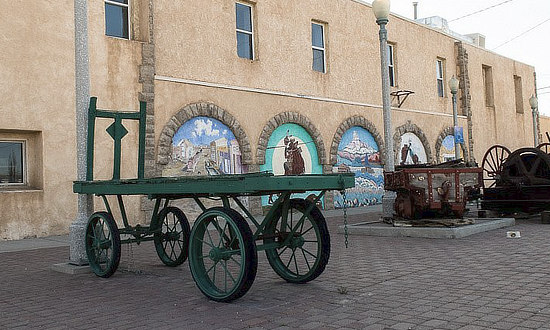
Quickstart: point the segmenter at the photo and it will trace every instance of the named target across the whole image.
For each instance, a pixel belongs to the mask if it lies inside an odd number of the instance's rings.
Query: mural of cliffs
[[[370,132],[363,128],[355,126],[345,132],[339,145],[336,165],[333,169],[334,172],[351,172],[355,173],[355,187],[346,190],[346,207],[357,207],[377,204],[381,203],[383,192],[384,194],[383,181],[383,168],[381,163],[379,147]],[[335,191],[334,202],[335,209],[344,207],[344,200],[341,193]]]

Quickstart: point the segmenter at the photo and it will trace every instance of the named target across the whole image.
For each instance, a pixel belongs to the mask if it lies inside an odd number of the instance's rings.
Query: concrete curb
[[[405,237],[428,238],[448,238],[446,239],[460,238],[487,231],[515,225],[515,218],[484,218],[482,219],[476,219],[474,224],[457,227],[394,227],[391,225],[383,223],[360,223],[348,225],[348,235],[360,235],[390,237]],[[338,233],[344,233],[344,227],[339,225]]]
[[[69,239],[68,235],[61,235],[59,236],[54,236],[39,238],[31,238],[19,240],[4,241],[0,241],[0,253],[12,252],[23,251],[46,248],[51,248],[69,246]]]

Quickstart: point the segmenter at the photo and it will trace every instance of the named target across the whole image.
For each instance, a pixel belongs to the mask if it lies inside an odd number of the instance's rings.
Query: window
[[[522,80],[520,76],[518,76],[514,75],[515,98],[516,108],[516,112],[519,113],[524,113],[523,103],[522,86]]]
[[[129,5],[128,0],[105,0],[105,34],[108,36],[117,37],[127,39],[129,39]]]
[[[12,184],[25,184],[24,177],[24,142],[12,141],[0,141],[0,186]]]
[[[389,74],[390,86],[394,87],[397,86],[397,85],[395,77],[395,73],[394,54],[394,47],[392,44],[388,44],[388,58],[389,64],[388,62],[389,68]]]
[[[485,96],[485,105],[488,107],[494,107],[494,101],[493,80],[492,67],[484,65],[482,67],[483,80]]]
[[[254,47],[252,13],[252,6],[240,3],[236,3],[236,24],[237,46],[237,52],[239,57],[248,59],[252,60],[254,57]]]
[[[319,72],[325,73],[326,71],[325,43],[324,25],[317,23],[312,23],[312,42],[313,58],[312,69]]]
[[[437,86],[438,97],[443,97],[445,96],[444,89],[444,60],[439,58],[436,62],[436,66]]]

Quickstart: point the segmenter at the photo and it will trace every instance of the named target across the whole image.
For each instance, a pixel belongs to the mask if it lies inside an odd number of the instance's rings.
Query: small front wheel
[[[252,232],[245,219],[235,210],[216,207],[207,210],[198,217],[191,231],[189,249],[189,264],[194,281],[203,294],[214,301],[223,302],[228,302],[241,297],[249,290],[255,278],[257,269],[257,251]]]
[[[154,242],[157,253],[162,262],[167,266],[174,267],[182,264],[187,259],[188,253],[188,245],[190,230],[190,225],[184,213],[178,207],[165,207],[158,215],[151,225],[155,229]]]
[[[96,212],[90,216],[86,229],[85,244],[86,252],[89,264],[93,272],[100,277],[107,278],[111,276],[117,269],[120,261],[121,247],[119,230],[111,214],[104,212]]]
[[[279,206],[273,219],[266,225],[264,244],[278,243],[278,248],[266,249],[267,258],[273,270],[282,278],[291,283],[306,283],[318,277],[324,270],[328,262],[330,254],[330,238],[325,219],[320,210],[309,201],[302,199],[291,199],[287,213],[283,215],[283,203]],[[311,207],[311,211],[307,214],[304,213]]]

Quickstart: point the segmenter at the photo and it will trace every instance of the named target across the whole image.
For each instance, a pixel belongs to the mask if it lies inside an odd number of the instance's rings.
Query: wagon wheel
[[[416,205],[413,197],[410,190],[400,189],[397,193],[396,198],[394,204],[394,209],[397,216],[407,219],[421,219],[421,213],[418,206]]]
[[[120,236],[118,228],[112,216],[106,212],[97,212],[91,215],[86,228],[85,245],[87,257],[91,268],[96,275],[101,277],[108,278],[115,272],[119,265],[121,250]]]
[[[510,150],[504,146],[498,145],[494,145],[486,152],[483,158],[482,164],[483,174],[483,188],[490,188],[496,185],[496,181],[500,179],[501,174],[502,170],[502,166],[510,154]]]
[[[537,148],[550,155],[550,143],[542,143],[537,146]]]
[[[325,219],[319,210],[315,205],[307,216],[303,213],[311,206],[311,202],[303,199],[291,199],[285,225],[282,217],[283,205],[278,208],[274,218],[266,225],[264,244],[279,243],[279,247],[265,250],[269,262],[274,271],[282,278],[289,282],[296,283],[305,283],[318,277],[324,270],[328,262],[330,254],[330,238]],[[283,244],[295,226],[297,230],[287,244]]]
[[[180,265],[187,259],[188,253],[188,246],[190,230],[190,225],[184,213],[178,207],[165,207],[152,222],[151,227],[155,230],[154,239],[155,248],[160,259],[165,265],[173,267]]]
[[[192,275],[200,291],[210,299],[221,302],[228,302],[243,296],[250,288],[255,278],[257,269],[257,252],[252,232],[245,219],[235,210],[216,207],[205,211],[196,220],[190,235],[189,254],[189,262]]]
[[[534,148],[522,148],[513,152],[508,158],[502,169],[502,177],[508,182],[525,185],[546,185],[550,184],[550,156],[540,149]]]

